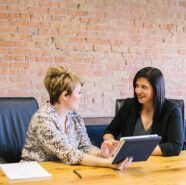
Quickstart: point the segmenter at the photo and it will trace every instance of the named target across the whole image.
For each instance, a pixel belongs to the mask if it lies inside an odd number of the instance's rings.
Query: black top
[[[181,112],[179,105],[171,101],[166,99],[163,108],[161,117],[159,119],[153,120],[151,134],[157,134],[162,137],[162,141],[159,145],[163,154],[163,156],[170,156],[177,155],[181,152],[183,144],[184,139],[183,128],[183,122]],[[114,135],[115,138],[121,135],[121,137],[132,136],[138,117],[140,116],[138,111],[135,105],[134,99],[132,98],[128,98],[130,99],[127,99],[122,107],[112,121],[108,126],[104,133],[105,134],[110,134]]]
[[[150,135],[151,134],[152,126],[149,126],[151,127],[146,130],[145,129],[141,118],[140,116],[137,120],[133,133],[133,136],[146,135]]]

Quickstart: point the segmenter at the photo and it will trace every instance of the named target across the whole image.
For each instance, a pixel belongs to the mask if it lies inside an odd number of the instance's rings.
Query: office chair
[[[179,105],[181,109],[183,122],[183,126],[185,138],[183,148],[185,151],[186,147],[186,130],[184,116],[184,100],[180,99],[169,99],[169,100],[174,102],[178,104]],[[116,100],[115,109],[115,114],[117,114],[117,113],[124,104],[126,99],[118,99]]]
[[[103,137],[104,131],[107,127],[109,125],[103,124],[101,125],[86,125],[87,132],[92,144],[95,146],[99,147],[100,148],[103,141]]]
[[[0,157],[1,157],[8,163],[13,162],[17,162],[20,160],[21,156],[22,149],[25,142],[27,129],[32,116],[36,111],[38,108],[38,104],[36,99],[32,97],[0,97]]]

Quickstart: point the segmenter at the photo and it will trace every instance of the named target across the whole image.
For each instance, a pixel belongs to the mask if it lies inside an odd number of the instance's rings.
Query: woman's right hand
[[[112,168],[122,170],[132,163],[133,159],[133,157],[126,157],[125,159],[118,164],[110,164],[110,166],[108,167]]]

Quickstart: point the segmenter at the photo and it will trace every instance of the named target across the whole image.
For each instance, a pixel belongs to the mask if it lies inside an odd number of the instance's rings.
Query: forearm
[[[83,158],[80,162],[81,165],[90,166],[105,167],[117,169],[121,170],[127,166],[132,162],[132,159],[131,158],[127,158],[119,163],[120,164],[112,164],[112,158],[101,158],[93,156],[86,154],[83,157]]]
[[[115,140],[114,136],[111,134],[105,134],[103,137],[103,138],[105,141],[110,140]]]
[[[82,160],[81,162],[80,160],[80,164],[82,165],[89,166],[94,166],[105,167],[109,167],[111,166],[111,162],[110,159],[102,158],[101,158],[87,154],[85,154]]]
[[[92,147],[90,151],[88,153],[89,155],[98,156],[100,153],[100,149],[96,147]]]

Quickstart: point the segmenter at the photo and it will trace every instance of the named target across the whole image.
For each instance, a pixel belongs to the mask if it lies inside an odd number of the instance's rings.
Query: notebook
[[[52,175],[45,170],[38,162],[34,161],[32,162],[15,163],[1,164],[0,167],[4,173],[10,181],[31,180],[41,179],[50,178]]]
[[[162,137],[155,134],[153,135],[134,136],[128,137],[122,137],[119,144],[115,154],[113,157],[112,164],[117,164],[124,160],[127,157],[133,156],[133,162],[143,161],[147,160],[155,148],[159,143],[161,140],[161,138]]]

